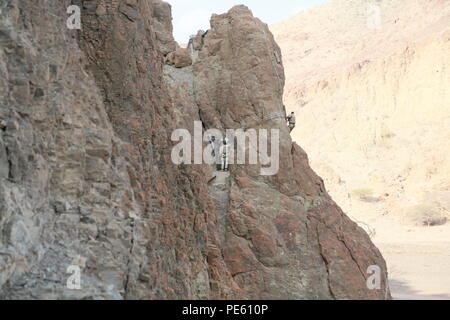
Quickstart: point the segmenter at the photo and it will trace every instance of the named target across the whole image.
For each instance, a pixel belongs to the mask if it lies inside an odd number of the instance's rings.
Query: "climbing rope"
[[[244,130],[246,130],[252,127],[253,126],[257,126],[262,124],[268,121],[279,119],[285,119],[286,117],[283,111],[278,111],[280,112],[275,112],[270,115],[264,119],[261,120],[245,127]]]

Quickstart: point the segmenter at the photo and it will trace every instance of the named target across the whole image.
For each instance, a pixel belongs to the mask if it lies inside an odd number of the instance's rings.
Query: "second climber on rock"
[[[221,170],[224,171],[229,171],[229,151],[228,140],[226,136],[222,141],[222,145],[220,149],[221,163]]]

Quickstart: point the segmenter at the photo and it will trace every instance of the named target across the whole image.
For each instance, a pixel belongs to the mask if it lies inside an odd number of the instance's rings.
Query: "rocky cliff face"
[[[157,0],[95,1],[72,1],[82,8],[82,31],[65,29],[66,9],[70,1],[46,1],[45,5],[32,1],[8,0],[1,4],[0,23],[0,121],[0,297],[4,299],[44,298],[125,299],[246,299],[250,298],[301,299],[389,298],[384,260],[365,232],[347,218],[326,193],[322,180],[310,169],[307,156],[291,139],[282,116],[284,112],[282,101],[284,74],[280,51],[267,27],[241,5],[224,14],[212,16],[210,30],[195,37],[187,50],[180,50],[171,36],[170,6]],[[178,128],[193,130],[195,120],[202,121],[204,129],[273,128],[280,130],[280,169],[275,176],[260,176],[260,166],[232,165],[230,174],[219,173],[210,165],[175,165],[171,160],[171,133]],[[69,265],[81,266],[82,290],[70,290],[66,285]],[[382,271],[381,290],[369,290],[366,285],[369,265],[378,265]]]

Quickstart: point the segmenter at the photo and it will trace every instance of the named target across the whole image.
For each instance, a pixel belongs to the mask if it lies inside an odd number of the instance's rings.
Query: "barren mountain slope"
[[[286,87],[284,98],[288,110],[298,114],[297,128],[293,132],[294,140],[303,146],[310,156],[312,167],[324,178],[326,186],[332,196],[354,219],[365,223],[366,229],[376,229],[375,242],[382,246],[396,241],[409,243],[405,251],[413,250],[415,243],[437,242],[436,248],[445,248],[450,238],[450,225],[445,223],[450,216],[450,1],[444,0],[341,1],[337,0],[309,10],[270,28],[282,50],[286,73]],[[445,263],[435,260],[435,269],[423,268],[419,288],[425,290],[427,279],[438,273],[440,278],[427,283],[439,283],[428,291],[435,293],[450,293],[450,279],[444,270],[450,267],[449,252],[439,251],[438,255],[448,257]],[[399,253],[387,245],[383,254]],[[424,251],[434,252],[432,243]],[[428,225],[442,225],[429,230]],[[424,263],[429,257],[421,255]],[[396,268],[407,268],[407,263]]]

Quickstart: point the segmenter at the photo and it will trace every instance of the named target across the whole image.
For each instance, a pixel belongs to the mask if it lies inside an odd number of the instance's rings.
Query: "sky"
[[[213,13],[219,14],[227,12],[234,5],[244,4],[250,8],[255,16],[259,18],[264,22],[270,25],[285,20],[294,15],[302,11],[330,0],[165,0],[172,5],[174,36],[177,42],[182,43],[187,43],[190,35],[196,34],[199,29],[205,30],[209,29],[209,22],[210,18]]]

